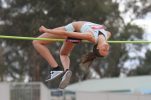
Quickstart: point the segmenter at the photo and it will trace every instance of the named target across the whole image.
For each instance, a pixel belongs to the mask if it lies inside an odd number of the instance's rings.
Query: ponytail
[[[92,52],[87,53],[89,54],[84,55],[84,56],[81,62],[83,64],[90,62],[94,62],[93,61],[96,57],[96,55]]]
[[[82,57],[81,63],[84,64],[89,63],[88,67],[89,66],[90,66],[94,60],[98,57],[105,57],[101,55],[100,55],[97,49],[97,45],[98,44],[94,45],[93,50],[93,52],[90,52]]]

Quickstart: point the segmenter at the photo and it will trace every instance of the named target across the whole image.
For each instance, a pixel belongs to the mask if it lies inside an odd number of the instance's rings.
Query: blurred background
[[[150,76],[151,72],[151,44],[110,44],[111,48],[109,56],[105,58],[99,58],[92,63],[91,67],[87,67],[87,65],[80,65],[81,56],[86,53],[87,53],[92,49],[92,45],[89,43],[82,43],[76,46],[73,51],[70,57],[71,59],[71,69],[73,73],[69,87],[67,87],[67,90],[55,90],[58,85],[58,80],[52,82],[46,83],[45,80],[49,72],[50,68],[48,64],[35,50],[32,45],[32,41],[22,40],[0,39],[0,100],[23,100],[81,100],[85,99],[90,100],[96,98],[96,100],[103,98],[105,100],[115,100],[119,100],[125,98],[124,100],[138,100],[138,96],[140,97],[139,100],[150,100],[151,96],[149,95],[145,96],[133,95],[130,96],[129,94],[151,94],[151,80]],[[42,34],[38,32],[38,28],[42,25],[51,28],[62,26],[74,21],[84,20],[93,22],[107,26],[108,30],[112,32],[112,36],[110,40],[128,40],[132,41],[139,40],[151,40],[151,31],[150,27],[151,19],[151,0],[0,0],[0,35],[23,36],[32,37],[36,37]],[[63,42],[57,42],[52,45],[48,46],[59,64],[61,64],[59,58],[59,49]],[[113,91],[117,93],[122,93],[122,94],[112,94]],[[122,95],[124,91],[127,95]]]

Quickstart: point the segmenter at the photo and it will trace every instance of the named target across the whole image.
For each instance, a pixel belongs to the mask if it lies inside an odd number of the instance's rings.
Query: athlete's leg
[[[70,62],[70,58],[69,57],[71,52],[74,47],[75,44],[71,42],[64,42],[63,46],[61,48],[60,53],[60,57],[62,64],[64,67],[64,74],[60,83],[59,86],[60,89],[63,89],[69,84],[72,73],[73,72],[69,70]]]
[[[52,68],[54,68],[58,66],[57,62],[56,61],[49,50],[46,46],[48,44],[50,44],[54,41],[47,41],[39,40],[35,40],[31,43],[33,43],[34,47],[37,51],[49,64]],[[45,33],[41,35],[38,37],[43,38],[60,38],[58,39],[63,38],[64,38],[66,37],[51,34],[47,33]],[[64,27],[58,27],[60,28],[56,28],[56,30],[64,30],[65,31]]]
[[[83,32],[84,33],[78,32],[66,31],[58,30],[48,29],[43,26],[41,26],[39,30],[42,32],[46,32],[51,34],[55,34],[56,36],[56,34],[61,36],[65,36],[67,38],[68,37],[81,39],[90,41],[94,43],[96,43],[96,40],[93,35],[91,31]]]
[[[64,68],[64,70],[69,69],[70,63],[70,58],[69,57],[71,52],[74,47],[75,44],[71,42],[64,42],[64,43],[61,48],[60,53],[60,57],[62,64]]]

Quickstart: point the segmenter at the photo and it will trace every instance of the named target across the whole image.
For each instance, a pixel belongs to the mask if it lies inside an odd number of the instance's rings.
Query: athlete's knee
[[[32,43],[34,46],[41,45],[43,45],[41,44],[43,43],[38,40],[33,40]]]
[[[34,45],[38,43],[38,41],[37,40],[33,40],[32,43]]]

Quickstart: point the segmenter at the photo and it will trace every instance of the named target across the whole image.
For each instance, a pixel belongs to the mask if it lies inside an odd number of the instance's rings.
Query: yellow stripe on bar
[[[57,41],[61,42],[65,40],[63,39],[59,39],[47,38],[43,38],[29,37],[16,36],[12,36],[0,35],[0,39],[9,39],[22,40],[38,40],[51,41]],[[147,44],[151,43],[151,41],[140,40],[138,41],[110,41],[112,40],[108,41],[108,43],[121,44],[125,43],[134,44]],[[84,40],[81,42],[87,42],[89,41]]]

